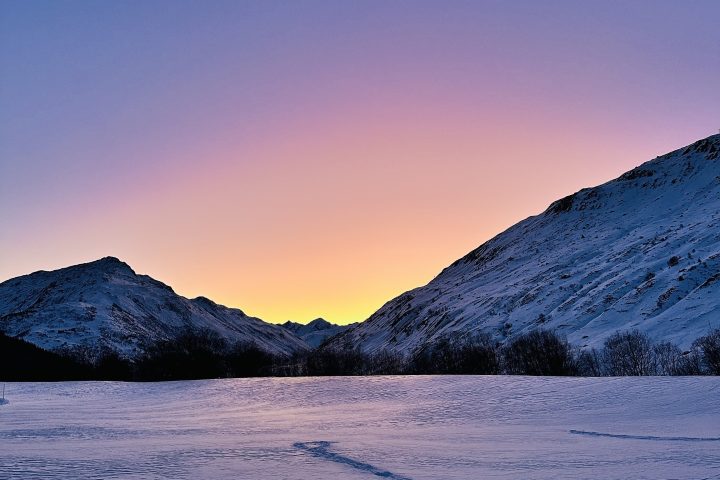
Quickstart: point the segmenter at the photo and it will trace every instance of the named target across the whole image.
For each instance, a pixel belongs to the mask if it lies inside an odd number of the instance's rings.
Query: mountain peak
[[[124,262],[118,258],[113,256],[106,256],[101,258],[87,263],[87,265],[108,266],[130,266],[125,262]]]
[[[282,324],[283,327],[305,341],[309,345],[314,348],[319,346],[328,338],[347,329],[347,326],[333,324],[322,318],[317,318],[306,324],[302,324],[295,322],[289,320]]]
[[[307,324],[307,326],[311,326],[316,329],[321,329],[328,328],[333,326],[333,324],[324,319],[319,317],[311,321]]]
[[[135,274],[134,270],[130,266],[130,265],[122,261],[116,257],[111,256],[107,256],[97,260],[89,262],[85,264],[78,265],[78,267],[87,267],[96,268],[103,271],[108,272],[113,272],[121,270],[129,272]]]

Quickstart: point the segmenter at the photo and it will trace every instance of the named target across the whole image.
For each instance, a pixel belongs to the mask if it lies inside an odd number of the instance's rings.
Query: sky
[[[720,1],[551,1],[340,1],[66,1],[0,0],[0,280],[113,255],[189,297],[203,295],[271,322],[308,321],[319,316],[340,324],[364,320],[393,296],[428,282],[445,266],[518,221],[543,211],[553,200],[616,177],[644,161],[717,132],[720,124]]]

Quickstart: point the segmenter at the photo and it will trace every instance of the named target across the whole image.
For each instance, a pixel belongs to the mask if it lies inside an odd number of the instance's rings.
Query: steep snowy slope
[[[304,325],[296,322],[288,321],[281,325],[303,340],[311,347],[315,348],[328,338],[341,332],[350,327],[346,325],[339,325],[333,324],[321,318],[318,318]]]
[[[143,345],[162,339],[168,339],[187,327],[212,330],[230,341],[251,341],[267,351],[280,354],[288,354],[308,348],[306,343],[283,328],[246,315],[241,310],[224,307],[202,297],[190,300],[175,294],[172,288],[146,275],[137,275],[128,265],[113,257],[107,257],[97,261],[48,272],[42,271],[8,280],[0,284],[0,329],[10,336],[19,337],[38,346],[52,350],[81,347],[88,348],[94,353],[106,347],[132,357],[142,351]]]
[[[686,346],[711,328],[720,327],[720,135],[715,135],[651,161],[601,186],[585,189],[555,202],[543,213],[520,222],[447,267],[430,283],[391,300],[368,319],[332,340],[333,346],[356,345],[369,352],[387,348],[409,353],[423,344],[451,332],[488,331],[500,341],[535,328],[555,329],[578,345],[599,345],[616,330],[638,328],[656,339],[666,339]]]

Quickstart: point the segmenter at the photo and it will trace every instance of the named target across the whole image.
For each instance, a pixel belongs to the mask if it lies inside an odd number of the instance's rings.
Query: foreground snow
[[[194,478],[364,479],[378,477],[394,479],[481,478],[553,479],[557,478],[650,479],[668,478],[681,479],[715,478],[720,469],[720,378],[599,378],[455,377],[347,377],[337,378],[245,379],[142,384],[105,382],[7,385],[6,396],[11,402],[0,407],[0,477],[5,478]]]

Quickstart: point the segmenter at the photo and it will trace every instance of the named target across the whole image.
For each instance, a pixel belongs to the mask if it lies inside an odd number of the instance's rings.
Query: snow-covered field
[[[447,377],[375,377],[242,379],[140,384],[107,382],[6,384],[7,404],[0,406],[0,478],[23,479],[42,478],[343,479],[383,478],[398,479],[558,479],[683,479],[720,478],[720,378],[603,378]]]

